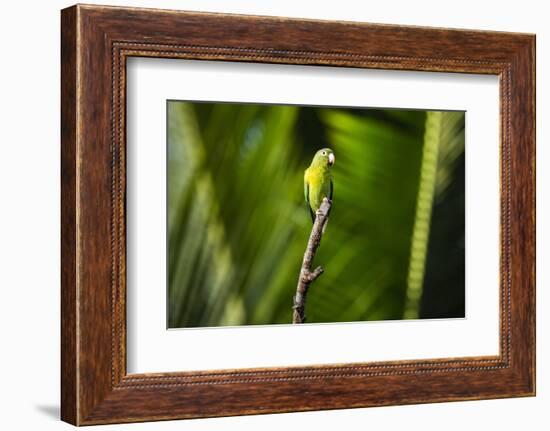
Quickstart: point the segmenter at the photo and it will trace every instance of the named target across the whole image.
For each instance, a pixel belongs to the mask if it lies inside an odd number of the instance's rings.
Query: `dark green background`
[[[307,323],[397,319],[464,317],[464,180],[464,113],[403,110],[362,109],[168,101],[168,206],[169,280],[168,327],[183,327],[291,323],[292,300],[311,224],[303,195],[303,174],[317,149],[330,146],[335,152],[333,207],[327,229],[315,261],[326,271],[310,288],[306,311]]]

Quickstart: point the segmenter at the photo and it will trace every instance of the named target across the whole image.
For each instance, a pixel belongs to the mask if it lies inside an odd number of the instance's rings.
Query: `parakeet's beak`
[[[331,167],[335,162],[335,157],[333,153],[330,153],[328,156],[328,162]]]

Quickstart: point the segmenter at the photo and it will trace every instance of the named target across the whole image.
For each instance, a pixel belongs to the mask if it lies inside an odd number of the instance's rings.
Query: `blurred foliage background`
[[[309,292],[306,313],[308,323],[398,319],[464,317],[465,290],[464,211],[465,195],[464,112],[341,108],[168,101],[168,298],[168,327],[183,327],[291,323],[292,302],[303,255],[311,228],[311,221],[303,198],[303,174],[317,149],[329,147],[335,151],[333,207],[327,229],[314,263],[324,267],[325,273],[314,282]]]

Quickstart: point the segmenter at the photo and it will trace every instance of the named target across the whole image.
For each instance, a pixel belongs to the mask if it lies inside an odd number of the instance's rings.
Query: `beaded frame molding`
[[[82,5],[76,5],[61,12],[61,60],[62,270],[61,419],[79,425],[283,412],[525,396],[535,395],[535,35],[353,23]],[[125,244],[126,58],[133,56],[308,65],[325,65],[375,69],[456,72],[499,75],[500,87],[500,221],[500,283],[500,349],[499,356],[452,358],[215,371],[132,374],[126,373],[126,277]]]

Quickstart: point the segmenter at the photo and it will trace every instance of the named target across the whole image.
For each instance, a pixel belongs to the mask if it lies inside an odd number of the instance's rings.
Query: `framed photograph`
[[[66,422],[83,425],[528,396],[535,395],[535,35],[82,5],[61,11],[62,89],[62,350],[61,417]]]

